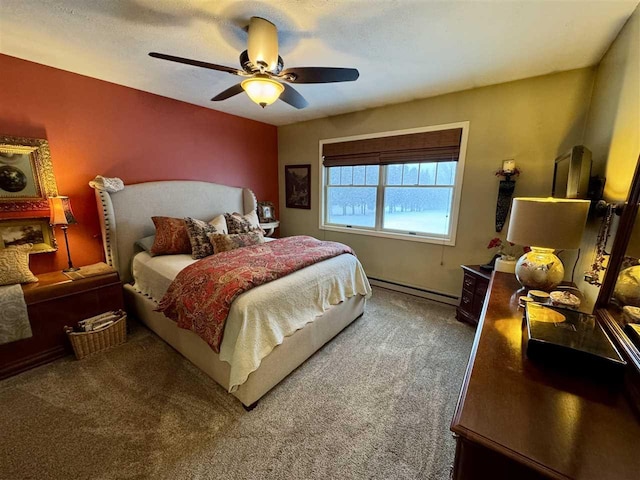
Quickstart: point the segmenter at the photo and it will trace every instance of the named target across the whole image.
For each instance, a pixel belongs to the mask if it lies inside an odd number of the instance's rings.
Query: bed
[[[188,216],[207,220],[226,212],[248,213],[256,209],[256,198],[249,189],[195,181],[162,181],[129,185],[114,193],[96,189],[106,261],[118,271],[123,282],[127,308],[154,332],[238,399],[248,409],[253,408],[260,398],[348,325],[363,314],[367,296],[372,292],[361,266],[353,255],[344,254],[321,262],[241,294],[232,304],[219,354],[214,352],[208,344],[192,331],[179,328],[174,322],[155,310],[161,295],[181,269],[195,261],[188,255],[153,257],[135,248],[136,241],[155,233],[151,217],[157,215],[182,218]],[[264,328],[271,322],[279,322],[270,341],[277,346],[269,348],[255,339],[264,336],[251,329]],[[296,296],[288,295],[295,288]]]

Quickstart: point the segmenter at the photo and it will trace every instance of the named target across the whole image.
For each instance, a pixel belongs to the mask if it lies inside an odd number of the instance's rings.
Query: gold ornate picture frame
[[[53,171],[48,140],[19,137],[0,136],[0,213],[9,212],[48,211],[48,197],[57,195],[57,187]]]
[[[52,226],[49,223],[49,217],[37,217],[35,218],[25,218],[5,220],[0,220],[0,249],[29,243],[33,244],[31,254],[55,252],[58,248]]]

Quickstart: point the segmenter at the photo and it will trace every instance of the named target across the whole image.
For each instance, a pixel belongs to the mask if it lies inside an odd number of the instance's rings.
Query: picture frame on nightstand
[[[268,202],[258,202],[257,211],[258,217],[260,223],[269,223],[275,221],[275,213],[274,206],[272,202]]]

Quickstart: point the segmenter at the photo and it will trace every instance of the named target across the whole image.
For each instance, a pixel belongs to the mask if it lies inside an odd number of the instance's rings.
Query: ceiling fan
[[[303,96],[287,83],[298,84],[328,83],[354,81],[359,78],[358,69],[350,68],[316,67],[300,67],[283,70],[284,63],[278,52],[277,28],[274,24],[260,17],[251,17],[248,29],[248,48],[240,54],[241,70],[235,68],[154,52],[148,53],[152,57],[224,72],[247,78],[213,97],[211,101],[222,101],[239,94],[244,90],[253,101],[263,107],[271,104],[279,98],[286,103],[298,109],[306,107],[308,103]]]

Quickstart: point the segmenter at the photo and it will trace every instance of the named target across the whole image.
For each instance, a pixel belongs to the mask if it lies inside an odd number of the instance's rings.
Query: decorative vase
[[[559,258],[553,254],[554,250],[549,248],[532,247],[532,250],[521,257],[516,264],[515,273],[518,280],[525,288],[547,291],[553,290],[564,279],[564,268]]]
[[[514,274],[516,266],[517,260],[514,258],[509,258],[505,256],[498,258],[495,262],[495,266],[494,271]]]

